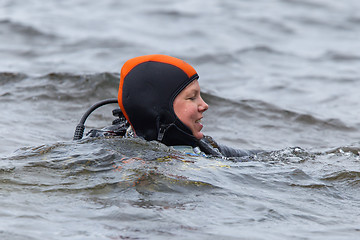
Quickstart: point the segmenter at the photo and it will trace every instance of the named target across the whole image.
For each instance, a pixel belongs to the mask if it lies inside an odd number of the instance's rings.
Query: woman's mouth
[[[196,120],[195,123],[199,129],[199,131],[203,128],[202,119],[201,117],[200,119]]]
[[[202,121],[202,118],[199,119],[194,122],[196,123],[200,123],[201,125]]]

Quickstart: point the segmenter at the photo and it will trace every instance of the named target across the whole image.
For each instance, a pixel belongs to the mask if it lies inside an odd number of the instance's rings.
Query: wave
[[[237,51],[236,52],[237,55],[252,53],[257,53],[273,55],[278,56],[287,56],[297,58],[304,58],[291,52],[287,52],[277,49],[277,48],[266,45],[254,45],[256,46],[246,47]]]
[[[292,1],[286,0],[281,0],[282,3],[290,5],[293,7],[301,7],[313,9],[328,9],[330,8],[328,3],[326,4],[322,4],[318,1],[313,1],[305,0],[307,1],[301,0],[290,0]]]
[[[5,184],[20,187],[24,186],[43,191],[65,191],[69,192],[90,191],[107,188],[135,188],[141,192],[151,191],[174,192],[211,188],[216,187],[202,179],[190,177],[197,174],[199,167],[204,169],[215,167],[214,162],[204,162],[204,159],[189,157],[164,145],[154,142],[148,142],[138,138],[134,139],[116,138],[91,138],[76,142],[64,142],[20,149],[11,156],[1,160],[13,166],[9,169],[8,165],[1,168],[2,175],[1,182]],[[15,179],[11,177],[15,172],[22,175],[22,179]],[[95,177],[86,181],[89,175],[97,175]],[[184,170],[192,172],[189,176]],[[200,165],[195,163],[200,160]],[[34,173],[40,171],[40,175]]]
[[[316,61],[320,60],[325,61],[344,62],[359,62],[360,60],[360,55],[356,55],[353,53],[345,53],[334,51],[327,51],[327,52],[318,58],[314,59]]]
[[[309,114],[299,113],[294,111],[283,109],[272,104],[258,100],[246,100],[236,101],[224,98],[214,95],[208,93],[204,93],[203,95],[206,102],[211,106],[216,109],[216,115],[222,116],[226,116],[229,114],[236,114],[232,109],[237,109],[237,113],[241,113],[241,118],[255,118],[259,119],[262,118],[270,120],[277,121],[296,122],[305,125],[310,125],[317,126],[345,131],[350,131],[354,130],[354,127],[349,126],[340,120],[332,118],[330,119],[321,119],[316,117]]]
[[[37,101],[42,100],[46,101],[48,100],[75,101],[95,99],[112,98],[117,96],[117,93],[120,76],[116,73],[111,73],[107,72],[95,74],[82,74],[60,73],[51,73],[40,76],[31,76],[20,73],[1,72],[0,75],[0,85],[7,90],[0,94],[3,97],[11,96],[15,100]]]
[[[76,49],[75,50],[79,51],[79,49],[97,48],[106,49],[116,48],[117,49],[136,47],[135,43],[134,42],[124,41],[126,40],[122,41],[120,39],[116,38],[108,38],[104,39],[100,38],[87,38],[85,39],[77,40],[73,42],[64,43],[62,46],[62,50],[67,51]]]
[[[191,58],[190,62],[194,62],[200,65],[200,64],[213,63],[220,64],[224,64],[234,62],[238,61],[237,60],[234,54],[226,53],[212,54],[208,53],[210,54],[203,54],[196,57]]]
[[[150,10],[145,13],[147,15],[153,16],[168,17],[172,19],[177,18],[197,18],[199,17],[198,13],[189,12],[181,11],[177,9],[167,9],[169,10],[163,9],[158,9],[156,10]]]
[[[269,45],[263,44],[259,44],[252,46],[246,46],[234,51],[230,52],[224,52],[204,53],[202,54],[200,53],[193,57],[183,56],[183,59],[187,59],[191,62],[197,65],[208,64],[215,64],[227,66],[236,63],[241,63],[242,59],[247,57],[243,55],[252,54],[260,54],[278,56],[286,56],[303,59],[302,57],[290,52],[283,51]]]
[[[249,18],[249,17],[242,19],[247,22],[254,23],[257,25],[258,25],[258,23],[262,25],[268,26],[269,29],[271,29],[271,31],[279,34],[293,35],[296,33],[295,29],[285,22],[284,21],[282,22],[279,20],[273,19],[266,17],[262,17],[256,16],[258,17],[253,17]],[[255,31],[252,31],[252,34],[255,34]]]
[[[338,170],[345,166],[340,165],[334,168],[320,172],[320,176],[307,168],[320,168],[332,158],[332,153],[311,152],[298,147],[287,148],[276,151],[263,152],[253,156],[239,159],[227,159],[209,158],[189,156],[157,142],[150,142],[137,138],[89,138],[78,141],[62,142],[19,149],[12,156],[1,158],[2,164],[0,169],[2,186],[9,188],[20,188],[24,187],[45,192],[50,192],[113,191],[122,191],[126,189],[135,189],[140,193],[153,192],[168,192],[203,191],[226,188],[229,182],[241,182],[254,187],[277,186],[284,184],[291,187],[295,187],[319,189],[331,187],[333,183],[340,184],[346,182],[352,184],[359,184],[360,172],[353,170]],[[22,175],[21,179],[13,178],[17,175]]]
[[[28,77],[29,76],[23,73],[9,72],[0,72],[0,86],[4,86],[8,84],[13,84],[17,82],[21,81]]]
[[[4,19],[0,20],[0,28],[8,36],[13,34],[22,37],[28,41],[30,41],[34,39],[39,39],[54,40],[58,38],[58,36],[39,30],[39,29],[29,25],[27,25],[23,23],[13,21],[9,19]]]
[[[347,182],[351,184],[360,184],[360,172],[358,171],[353,171],[343,170],[341,171],[335,172],[326,176],[322,178],[322,180],[327,181],[336,181]]]
[[[356,146],[346,146],[340,147],[327,151],[328,154],[338,154],[336,153],[344,154],[351,153],[355,155],[360,156],[360,148],[357,143]]]

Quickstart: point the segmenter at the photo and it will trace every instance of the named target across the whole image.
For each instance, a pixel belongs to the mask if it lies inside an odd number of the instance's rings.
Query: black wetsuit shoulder
[[[199,146],[202,151],[206,154],[219,157],[219,156],[230,157],[239,157],[250,156],[258,153],[262,151],[256,150],[245,150],[232,148],[221,144],[218,144],[212,137],[208,136],[204,136],[199,142]]]

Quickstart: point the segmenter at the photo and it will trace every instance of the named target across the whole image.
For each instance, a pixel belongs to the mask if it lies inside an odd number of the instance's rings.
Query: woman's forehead
[[[200,92],[200,86],[198,82],[198,80],[195,80],[193,81],[187,86],[186,87],[183,91],[199,90]]]

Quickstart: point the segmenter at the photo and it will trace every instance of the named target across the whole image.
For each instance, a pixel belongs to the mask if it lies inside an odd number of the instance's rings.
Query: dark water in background
[[[318,239],[358,239],[360,235],[360,208],[359,129],[360,103],[358,94],[360,87],[360,2],[355,0],[335,1],[262,0],[256,1],[193,0],[177,2],[161,0],[153,1],[124,1],[106,0],[97,2],[77,1],[1,0],[0,8],[0,239]],[[128,58],[153,53],[163,53],[184,59],[197,68],[205,100],[211,105],[204,119],[204,132],[222,143],[238,148],[267,150],[271,151],[252,158],[231,160],[196,158],[187,156],[155,143],[146,143],[138,140],[102,139],[87,140],[76,143],[71,141],[75,126],[86,109],[96,101],[116,97],[121,66]],[[87,122],[88,128],[105,126],[112,121],[111,110],[116,106],[110,106],[95,112]]]

